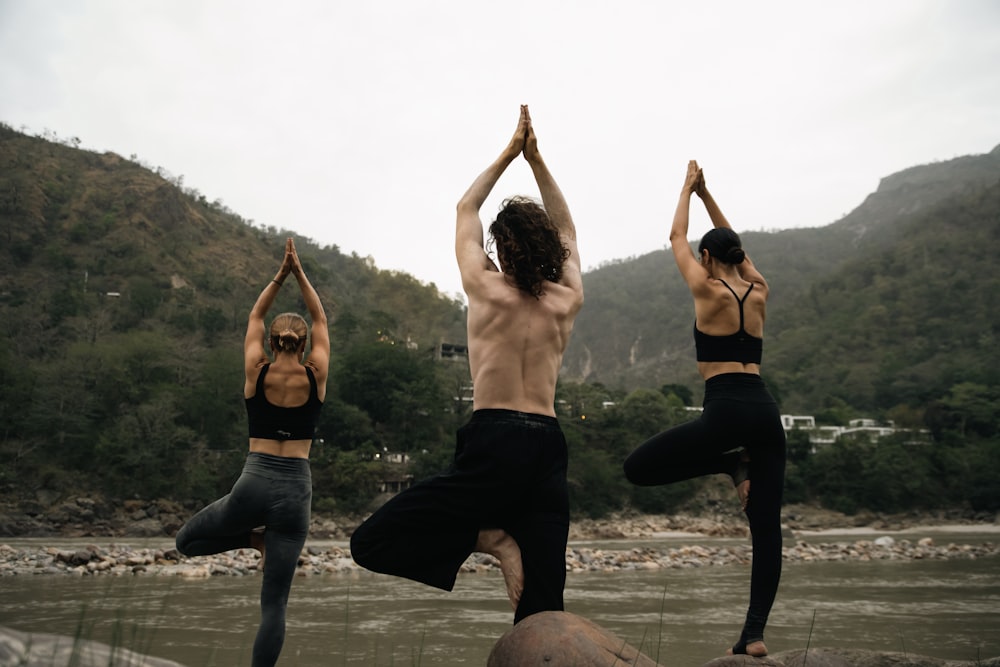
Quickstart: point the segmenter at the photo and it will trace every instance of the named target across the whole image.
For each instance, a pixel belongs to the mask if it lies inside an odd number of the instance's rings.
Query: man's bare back
[[[582,304],[582,292],[575,287],[549,282],[542,297],[536,298],[514,287],[498,272],[486,277],[480,293],[469,295],[468,334],[475,409],[501,408],[536,414],[554,416],[554,398],[556,383],[564,352],[569,340],[575,317]]]
[[[527,108],[523,106],[518,128],[502,155],[480,175],[459,202],[457,209],[456,253],[465,289],[469,299],[468,336],[475,409],[498,408],[554,417],[554,395],[558,374],[575,319],[584,300],[575,226],[562,194],[541,157]],[[526,291],[508,272],[524,269],[510,265],[504,266],[504,247],[497,243],[498,258],[505,273],[501,274],[485,251],[479,210],[501,174],[520,153],[529,161],[542,197],[544,226],[557,237],[563,252],[554,263],[558,264],[553,280],[536,280],[536,295]],[[530,247],[531,240],[523,239],[518,255]]]

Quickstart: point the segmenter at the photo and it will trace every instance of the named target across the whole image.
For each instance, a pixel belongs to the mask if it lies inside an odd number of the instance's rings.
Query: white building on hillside
[[[813,416],[788,415],[781,415],[783,427],[787,434],[793,431],[804,431],[808,433],[810,443],[815,454],[816,447],[833,444],[839,438],[845,437],[866,438],[875,441],[887,436],[900,432],[912,433],[914,437],[905,444],[929,444],[930,439],[928,430],[897,429],[892,421],[881,423],[873,419],[858,419],[850,420],[847,426],[817,426]]]

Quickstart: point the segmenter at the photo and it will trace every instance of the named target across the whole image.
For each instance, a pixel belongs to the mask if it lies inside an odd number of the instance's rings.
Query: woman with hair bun
[[[729,653],[765,656],[764,629],[780,580],[782,551],[780,516],[785,464],[785,436],[778,407],[760,376],[762,340],[769,286],[743,249],[740,241],[706,187],[703,173],[695,161],[690,161],[670,234],[671,247],[678,267],[693,296],[695,313],[694,337],[699,371],[706,383],[701,417],[656,435],[632,452],[623,465],[627,479],[638,486],[661,485],[710,474],[729,474],[750,524],[753,554],[749,605],[741,635]],[[691,193],[700,196],[715,227],[703,236],[696,259],[687,240]]]
[[[239,548],[254,548],[262,552],[258,567],[264,572],[261,589],[261,620],[253,647],[252,667],[273,666],[279,657],[285,634],[285,612],[290,588],[309,527],[312,489],[308,458],[319,414],[325,397],[330,354],[330,344],[327,320],[320,298],[303,271],[291,237],[286,242],[284,259],[275,277],[263,289],[250,313],[244,345],[245,379],[244,393],[249,425],[249,451],[242,473],[230,493],[199,511],[179,531],[175,540],[178,551],[187,556],[208,555]],[[289,273],[295,277],[311,319],[311,347],[307,361],[303,361],[310,330],[304,318],[294,313],[279,314],[265,330],[265,317]],[[274,361],[269,358],[264,347],[265,335]]]

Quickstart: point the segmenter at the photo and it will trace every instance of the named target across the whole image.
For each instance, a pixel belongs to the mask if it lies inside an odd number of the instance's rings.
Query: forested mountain
[[[438,359],[440,342],[465,343],[465,305],[406,274],[379,270],[373,261],[272,228],[261,228],[183,184],[183,179],[119,156],[79,150],[77,140],[26,136],[0,123],[0,455],[0,500],[28,501],[78,490],[122,498],[171,498],[205,502],[228,489],[247,450],[241,354],[247,311],[280,262],[285,236],[295,236],[300,256],[330,315],[333,367],[312,457],[315,510],[363,511],[385,481],[399,472],[375,455],[386,450],[411,454],[413,475],[439,469],[453,451],[454,431],[468,416],[468,364]],[[1000,463],[1000,354],[997,350],[1000,237],[1000,148],[990,153],[909,169],[886,178],[857,210],[825,228],[743,234],[745,246],[773,287],[765,345],[764,373],[786,412],[814,414],[837,423],[851,416],[889,417],[902,426],[928,428],[943,447],[912,451],[904,438],[872,448],[854,442],[810,456],[807,442],[790,440],[788,499],[826,501],[842,508],[902,509],[939,504],[1000,508],[1000,487],[992,474]],[[652,433],[689,417],[681,400],[701,396],[694,362],[691,300],[669,254],[659,251],[585,274],[586,303],[569,346],[557,395],[572,453],[569,477],[573,510],[594,515],[629,507],[659,512],[691,495],[698,485],[636,490],[620,474],[623,456]],[[272,312],[305,309],[293,286],[286,284]]]
[[[218,474],[247,448],[242,400],[242,342],[249,309],[280,263],[287,231],[260,228],[182,184],[182,179],[110,153],[100,154],[75,148],[77,142],[27,136],[0,125],[0,323],[4,344],[0,351],[0,493],[16,482],[23,487],[98,484],[127,494],[175,492],[210,496]],[[451,424],[414,425],[412,413],[438,412],[439,390],[467,382],[467,369],[443,368],[433,360],[441,341],[462,343],[465,338],[464,305],[407,274],[376,269],[373,261],[295,238],[304,267],[323,300],[331,321],[334,372],[322,429],[332,457],[339,450],[398,448],[404,440],[416,448],[441,442]],[[293,283],[283,289],[271,315],[287,310],[306,312]],[[178,463],[183,468],[174,476],[156,473]]]
[[[247,311],[281,255],[287,230],[257,228],[218,202],[210,203],[195,190],[183,189],[182,180],[110,153],[101,155],[1,128],[0,133],[0,221],[5,267],[0,290],[4,308],[32,306],[36,316],[18,325],[46,329],[48,336],[27,336],[35,345],[57,346],[63,339],[50,336],[82,324],[74,319],[86,315],[95,338],[106,328],[122,330],[140,325],[144,318],[167,326],[167,332],[216,344],[241,340]],[[372,260],[341,253],[336,246],[320,248],[308,239],[296,238],[311,278],[333,312],[338,339],[377,329],[402,340],[410,338],[422,347],[433,347],[440,338],[460,339],[465,335],[462,305],[403,273],[377,270]],[[120,294],[120,299],[108,300],[108,293]]]
[[[899,405],[920,406],[944,395],[960,381],[998,387],[1000,318],[996,315],[1000,290],[1000,146],[989,153],[911,168],[884,178],[876,191],[848,215],[828,227],[742,234],[744,245],[771,285],[763,372],[782,401],[784,411],[813,413],[844,404],[863,412],[881,412]],[[698,388],[691,329],[694,317],[691,299],[669,252],[661,250],[586,274],[586,301],[564,362],[563,377],[629,388],[677,383]],[[670,225],[665,206],[664,225]]]

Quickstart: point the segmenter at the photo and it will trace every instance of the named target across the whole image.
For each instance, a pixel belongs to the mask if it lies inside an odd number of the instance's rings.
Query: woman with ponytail
[[[625,475],[632,483],[644,486],[665,484],[710,474],[729,474],[750,524],[753,554],[749,605],[741,636],[729,652],[757,656],[768,654],[762,635],[780,580],[782,551],[780,517],[785,464],[785,436],[778,408],[760,376],[768,284],[743,250],[740,241],[706,187],[702,170],[691,160],[669,237],[676,263],[691,292],[695,311],[694,337],[699,371],[706,383],[701,417],[656,435],[637,448],[625,461]],[[691,193],[703,200],[714,227],[702,238],[696,260],[687,239]]]
[[[330,354],[330,344],[327,320],[320,298],[305,275],[291,238],[286,241],[284,259],[276,275],[263,289],[250,313],[244,345],[245,378],[244,393],[249,425],[249,451],[242,473],[229,494],[201,510],[178,531],[176,542],[178,551],[187,556],[207,555],[240,548],[256,548],[262,553],[258,568],[264,570],[261,591],[261,620],[252,651],[252,667],[273,666],[279,657],[285,634],[285,612],[290,588],[309,527],[312,489],[308,457],[318,417],[325,397]],[[277,315],[266,330],[265,317],[289,274],[296,279],[311,320],[311,345],[307,361],[303,361],[310,331],[304,318],[294,312]],[[264,350],[265,336],[273,361]]]

